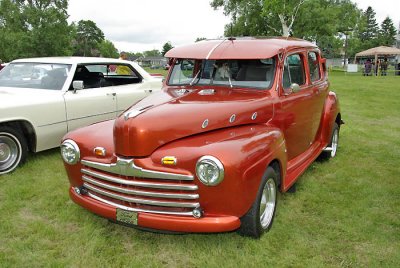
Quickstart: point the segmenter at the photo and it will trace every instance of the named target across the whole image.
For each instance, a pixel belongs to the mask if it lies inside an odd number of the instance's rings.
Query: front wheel
[[[272,225],[275,216],[275,212],[277,203],[277,187],[278,175],[272,167],[268,167],[263,177],[257,194],[256,199],[253,204],[249,211],[241,218],[241,225],[238,231],[240,234],[253,237],[258,238],[265,232],[269,231]]]
[[[16,167],[24,162],[26,158],[27,154],[27,145],[25,140],[22,134],[18,131],[12,128],[3,126],[4,127],[0,127],[0,174],[4,174],[13,171]]]

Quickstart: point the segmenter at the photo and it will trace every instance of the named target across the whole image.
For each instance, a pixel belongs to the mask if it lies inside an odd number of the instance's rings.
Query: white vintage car
[[[161,78],[152,76],[134,62],[103,58],[67,57],[53,57],[51,58],[36,58],[15,60],[6,66],[0,73],[0,174],[11,172],[19,165],[25,161],[28,151],[37,152],[59,146],[62,136],[68,131],[97,122],[114,118],[123,111],[152,92],[161,89],[162,83]]]

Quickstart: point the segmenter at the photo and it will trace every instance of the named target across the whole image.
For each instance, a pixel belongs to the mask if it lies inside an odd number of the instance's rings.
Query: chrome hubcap
[[[332,137],[331,146],[332,150],[331,151],[331,157],[335,157],[338,145],[338,131],[339,130],[335,129]]]
[[[260,222],[263,229],[266,229],[271,223],[273,217],[276,204],[276,186],[275,182],[273,178],[269,178],[266,183],[262,192],[262,195],[260,205]]]
[[[0,136],[0,172],[1,170],[5,170],[7,169],[14,164],[18,157],[18,146],[13,139],[10,138],[6,136]]]

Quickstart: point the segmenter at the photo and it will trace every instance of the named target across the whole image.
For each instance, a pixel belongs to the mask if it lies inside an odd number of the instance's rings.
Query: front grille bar
[[[100,173],[86,169],[81,169],[81,173],[97,178],[111,182],[125,185],[142,187],[160,189],[182,190],[189,190],[193,191],[198,189],[197,185],[173,184],[175,183],[162,183],[146,182],[127,180],[118,178]]]
[[[200,195],[196,194],[190,194],[168,193],[164,193],[154,192],[142,191],[124,188],[103,183],[92,179],[84,175],[83,174],[82,179],[86,182],[96,186],[110,190],[126,194],[130,194],[142,196],[146,196],[160,198],[166,198],[185,199],[198,199]]]
[[[124,206],[120,204],[104,199],[92,193],[88,192],[87,195],[94,199],[95,199],[103,203],[105,203],[114,207],[120,208],[129,211],[138,212],[142,212],[160,214],[171,215],[188,216],[192,216],[193,214],[193,212],[192,211],[188,212],[189,211],[184,212],[164,211],[154,210],[142,209]]]
[[[172,180],[176,180],[193,181],[193,175],[188,175],[172,173],[156,171],[146,169],[136,166],[133,159],[126,159],[118,157],[116,163],[108,164],[93,162],[94,161],[82,160],[81,162],[82,164],[92,168],[115,174],[126,176],[146,178]]]
[[[91,185],[87,183],[84,183],[83,186],[89,190],[100,194],[109,197],[123,201],[140,204],[158,206],[168,207],[189,208],[196,208],[201,206],[198,202],[182,202],[160,201],[152,200],[123,196],[106,191],[103,190]]]

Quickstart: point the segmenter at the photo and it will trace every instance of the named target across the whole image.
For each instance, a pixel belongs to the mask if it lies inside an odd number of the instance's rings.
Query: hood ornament
[[[143,107],[139,107],[134,109],[132,109],[124,113],[124,117],[125,121],[126,121],[131,118],[133,118],[144,112],[153,106],[154,105],[150,105],[150,106]]]

